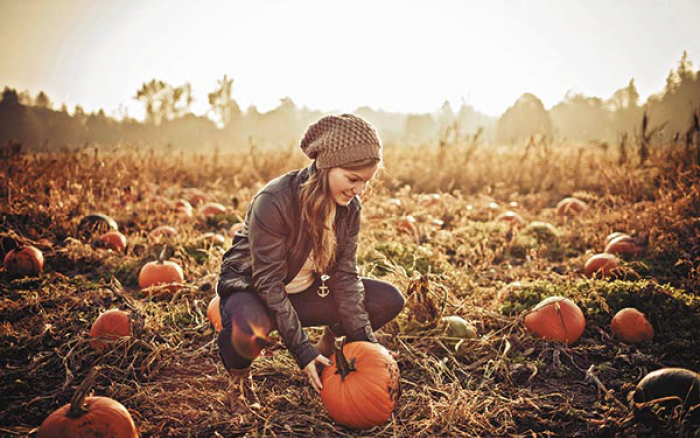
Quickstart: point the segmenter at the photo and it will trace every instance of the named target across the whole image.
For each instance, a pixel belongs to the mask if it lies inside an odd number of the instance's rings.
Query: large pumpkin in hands
[[[159,261],[147,262],[142,268],[139,275],[139,285],[141,289],[153,288],[152,292],[156,295],[161,295],[169,293],[174,293],[182,288],[182,284],[184,281],[184,275],[182,269],[179,264],[171,261]]]
[[[6,254],[4,261],[4,265],[7,272],[13,277],[36,276],[42,271],[44,262],[43,253],[37,248],[31,245],[27,245],[20,248],[12,250]]]
[[[616,313],[611,322],[611,328],[617,337],[626,342],[632,343],[636,343],[653,339],[654,333],[653,327],[649,322],[644,314],[635,308],[624,308]]]
[[[583,333],[585,328],[585,318],[579,306],[571,300],[567,298],[557,296],[553,296],[542,301],[527,314],[524,321],[525,327],[531,332],[544,339],[562,342],[567,344],[571,344],[577,341]]]
[[[52,413],[43,421],[38,431],[37,438],[138,438],[139,435],[133,420],[127,409],[120,403],[110,398],[98,396],[86,397],[96,377],[95,373],[91,372],[87,379],[77,389],[70,402]]]
[[[104,340],[96,339],[91,342],[91,346],[96,349],[104,349],[109,345],[107,341],[112,341],[122,337],[131,336],[131,323],[129,313],[118,309],[112,309],[103,313],[96,319],[91,328],[89,336],[93,338],[101,338]]]
[[[324,405],[332,418],[339,423],[355,429],[365,429],[382,424],[389,419],[399,398],[399,371],[397,363],[386,348],[379,344],[367,342],[354,342],[345,345],[329,358],[333,365],[324,368],[321,377],[323,388],[320,394]]]
[[[222,329],[222,319],[220,313],[220,299],[217,293],[210,301],[208,305],[207,314],[208,319],[214,328],[217,333]]]

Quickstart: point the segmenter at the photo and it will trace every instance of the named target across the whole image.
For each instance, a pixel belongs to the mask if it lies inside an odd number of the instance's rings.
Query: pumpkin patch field
[[[398,437],[623,436],[700,436],[700,398],[697,388],[700,357],[700,136],[696,132],[689,144],[658,140],[641,161],[628,149],[623,158],[613,146],[540,142],[510,148],[481,144],[475,136],[423,147],[385,144],[384,165],[364,195],[357,261],[363,276],[390,281],[404,293],[407,303],[398,317],[376,333],[382,347],[347,344],[346,353],[323,372],[324,390],[319,397],[273,330],[262,354],[253,364],[253,380],[261,404],[247,416],[229,412],[228,378],[217,352],[216,335],[221,326],[215,287],[224,252],[241,229],[248,203],[267,180],[309,164],[298,149],[289,147],[190,152],[131,146],[37,153],[5,148],[0,151],[0,415],[0,436],[57,436],[60,427],[90,427],[89,436],[195,437],[356,436]],[[319,339],[322,328],[308,328],[311,340]],[[343,384],[355,385],[351,392],[341,394]],[[351,384],[352,373],[367,373]]]

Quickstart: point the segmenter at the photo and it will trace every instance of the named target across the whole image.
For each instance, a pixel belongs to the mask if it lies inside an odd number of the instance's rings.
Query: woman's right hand
[[[306,365],[303,369],[305,373],[309,378],[311,384],[318,394],[322,389],[322,383],[317,370],[316,365],[319,364],[326,366],[331,366],[330,360],[324,356],[319,354],[319,355]]]

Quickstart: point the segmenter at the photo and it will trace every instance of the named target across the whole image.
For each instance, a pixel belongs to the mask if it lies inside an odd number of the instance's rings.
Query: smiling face
[[[337,167],[330,169],[328,176],[329,187],[333,201],[342,206],[347,206],[351,201],[354,196],[361,196],[370,180],[375,176],[379,166],[378,162],[368,166],[354,169]]]

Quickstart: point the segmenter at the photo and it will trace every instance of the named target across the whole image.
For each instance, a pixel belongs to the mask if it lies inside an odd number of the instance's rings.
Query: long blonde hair
[[[335,216],[336,204],[331,195],[329,179],[329,169],[317,169],[301,187],[300,192],[301,214],[302,224],[308,233],[308,237],[312,240],[313,258],[316,272],[327,273],[334,264],[336,256],[336,243]],[[362,169],[376,165],[380,161],[373,158],[353,162],[343,165],[342,169]]]

